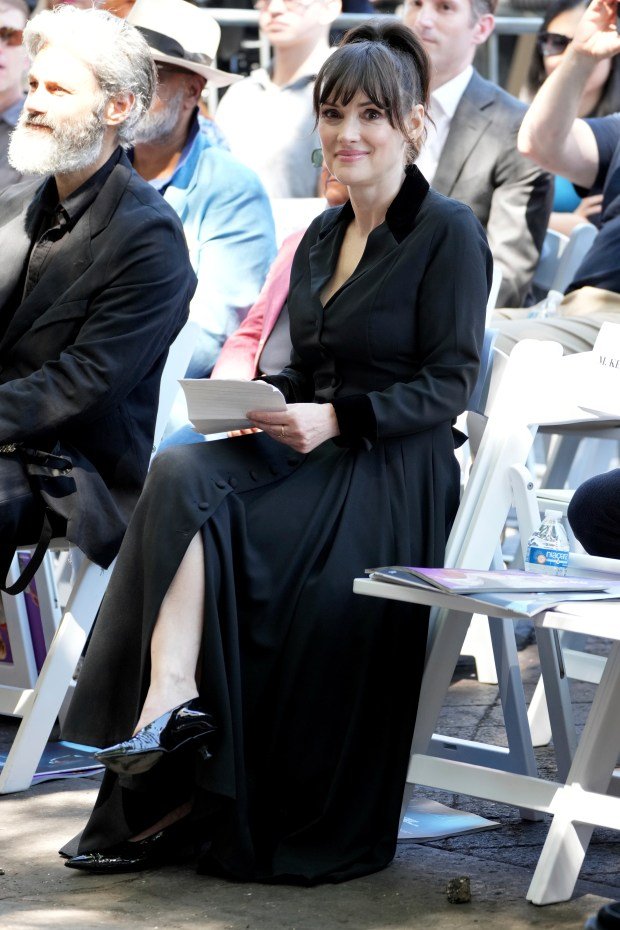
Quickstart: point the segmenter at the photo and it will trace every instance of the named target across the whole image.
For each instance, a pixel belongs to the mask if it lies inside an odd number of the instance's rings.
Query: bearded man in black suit
[[[156,73],[146,42],[132,26],[103,11],[67,9],[41,13],[27,25],[23,39],[32,61],[28,97],[9,147],[9,159],[17,170],[40,177],[10,188],[0,199],[0,492],[0,584],[4,579],[16,543],[34,542],[44,525],[64,534],[98,564],[106,567],[114,558],[146,474],[152,447],[160,380],[168,348],[185,321],[196,284],[179,219],[163,198],[134,172],[124,152],[155,91]]]

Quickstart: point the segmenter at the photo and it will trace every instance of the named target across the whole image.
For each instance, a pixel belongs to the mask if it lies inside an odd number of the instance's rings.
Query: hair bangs
[[[365,42],[340,47],[332,55],[324,67],[323,80],[315,85],[315,110],[318,116],[319,107],[328,102],[347,106],[359,92],[365,94],[370,102],[385,112],[391,124],[395,126],[393,110],[393,101],[398,99],[398,87],[395,86],[385,62],[386,55],[382,47]]]

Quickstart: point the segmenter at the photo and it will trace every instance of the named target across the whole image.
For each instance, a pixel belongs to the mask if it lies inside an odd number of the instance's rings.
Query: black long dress
[[[205,705],[217,715],[220,733],[210,762],[192,752],[164,760],[143,776],[120,778],[107,772],[95,807],[78,845],[81,852],[105,848],[142,830],[191,795],[204,844],[198,869],[240,879],[301,882],[340,881],[381,869],[393,858],[425,649],[427,610],[352,594],[352,580],[370,566],[385,564],[439,565],[458,500],[459,479],[451,421],[465,407],[476,378],[492,264],[483,231],[468,208],[431,191],[417,169],[412,168],[381,226],[372,232],[357,270],[323,308],[318,295],[333,273],[343,235],[352,215],[350,204],[328,212],[311,224],[293,263],[289,303],[294,354],[292,367],[276,378],[290,400],[334,401],[342,434],[303,457],[263,434],[170,449],[156,460],[125,539],[82,670],[64,736],[91,745],[108,745],[131,735],[149,682],[149,643],[162,599],[194,534],[201,530],[205,550],[206,598],[199,689]]]

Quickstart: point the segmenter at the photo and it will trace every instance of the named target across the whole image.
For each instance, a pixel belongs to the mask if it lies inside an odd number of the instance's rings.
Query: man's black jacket
[[[33,289],[18,306],[0,342],[0,442],[17,441],[31,447],[50,450],[56,446],[73,461],[77,491],[63,506],[68,509],[67,537],[99,564],[108,565],[118,550],[129,515],[139,495],[151,456],[160,378],[169,346],[188,317],[188,309],[196,284],[179,218],[158,193],[138,176],[123,153],[90,206],[63,237]],[[30,181],[14,186],[0,196],[0,332],[5,329],[1,314],[8,314],[31,245],[42,183]]]

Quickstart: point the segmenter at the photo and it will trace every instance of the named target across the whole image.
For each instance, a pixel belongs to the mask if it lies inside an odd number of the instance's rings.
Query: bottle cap
[[[545,519],[549,517],[561,520],[563,515],[561,510],[545,509]]]

